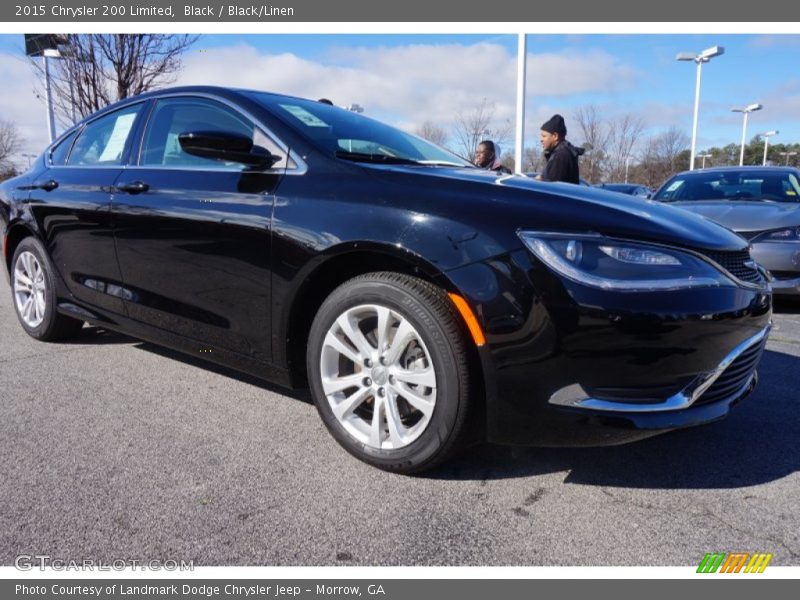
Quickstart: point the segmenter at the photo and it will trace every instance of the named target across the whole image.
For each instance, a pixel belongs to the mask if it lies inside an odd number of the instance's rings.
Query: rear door
[[[270,330],[271,284],[270,227],[275,189],[286,167],[286,152],[260,129],[253,121],[229,104],[208,97],[176,96],[158,99],[152,107],[144,129],[137,164],[131,165],[117,183],[113,205],[116,228],[117,254],[125,286],[132,294],[126,301],[129,316],[144,323],[221,348],[267,361],[271,359]],[[274,168],[263,172],[248,171],[243,165],[196,157],[183,152],[178,143],[179,133],[210,130],[234,132],[250,136],[256,144],[284,157]]]
[[[50,167],[36,178],[30,198],[31,211],[44,237],[47,248],[68,289],[77,301],[87,307],[98,308],[105,312],[124,314],[121,275],[115,254],[111,210],[111,194],[113,185],[122,172],[132,140],[134,127],[144,104],[137,103],[99,117],[65,139],[53,149],[48,157]]]

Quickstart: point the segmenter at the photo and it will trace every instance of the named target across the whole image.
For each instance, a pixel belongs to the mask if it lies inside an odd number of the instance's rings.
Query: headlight
[[[800,241],[800,227],[792,227],[789,228],[765,232],[752,239],[751,242],[796,242]]]
[[[734,282],[713,266],[700,258],[681,251],[644,244],[612,240],[599,235],[565,234],[522,231],[519,236],[528,249],[549,267],[564,277],[582,284],[607,290],[630,291],[645,291],[668,290],[702,287],[735,286]]]

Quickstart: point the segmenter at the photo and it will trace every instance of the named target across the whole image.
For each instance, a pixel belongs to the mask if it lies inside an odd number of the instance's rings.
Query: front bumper
[[[716,288],[638,293],[625,293],[602,291],[561,280],[523,250],[448,272],[450,280],[470,302],[483,326],[488,344],[480,352],[486,383],[488,440],[499,443],[567,446],[616,444],[647,437],[663,431],[710,422],[724,417],[732,406],[754,389],[755,372],[766,342],[771,315],[771,296],[768,288]]]
[[[774,278],[771,284],[774,294],[779,295],[800,295],[800,242],[762,242],[752,244],[751,255],[756,261],[771,273]]]

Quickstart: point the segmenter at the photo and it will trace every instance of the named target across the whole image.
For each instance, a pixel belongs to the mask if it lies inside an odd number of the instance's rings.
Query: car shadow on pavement
[[[117,332],[94,326],[84,326],[77,335],[71,338],[59,341],[60,344],[71,345],[98,345],[116,344],[133,343],[137,341],[136,339]]]
[[[766,351],[759,370],[760,382],[756,391],[734,408],[725,420],[695,428],[671,432],[627,445],[599,448],[548,448],[506,447],[487,444],[472,448],[443,467],[423,475],[432,478],[460,480],[487,480],[526,477],[567,471],[564,483],[651,489],[706,489],[748,487],[779,479],[800,470],[800,388],[797,383],[800,378],[800,358],[775,351]]]
[[[171,349],[147,342],[140,342],[134,347],[154,354],[215,373],[268,391],[295,399],[309,404],[313,404],[309,391],[305,389],[292,390],[276,385],[257,377],[223,366]]]

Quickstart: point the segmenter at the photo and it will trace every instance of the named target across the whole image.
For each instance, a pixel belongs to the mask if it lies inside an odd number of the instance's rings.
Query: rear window
[[[764,200],[782,202],[800,202],[800,181],[795,173],[786,171],[747,171],[727,171],[711,173],[691,173],[679,175],[669,181],[659,190],[653,199],[667,201],[742,200]]]

